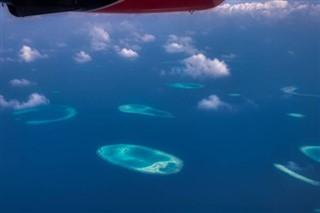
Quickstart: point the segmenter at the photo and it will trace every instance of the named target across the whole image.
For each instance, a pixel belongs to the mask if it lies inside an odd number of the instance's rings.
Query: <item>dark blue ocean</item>
[[[274,163],[297,165],[299,174],[320,181],[320,165],[302,153],[299,148],[306,145],[320,145],[320,98],[284,94],[280,88],[295,85],[302,94],[320,94],[319,34],[319,21],[298,14],[287,19],[267,20],[245,17],[241,19],[230,17],[217,17],[209,13],[199,14],[125,16],[121,15],[97,17],[93,16],[66,14],[37,18],[16,19],[5,13],[2,24],[3,48],[2,56],[14,58],[15,62],[1,62],[1,95],[7,99],[25,100],[33,91],[45,95],[50,101],[50,105],[72,106],[77,112],[76,116],[68,120],[38,125],[28,125],[16,119],[13,109],[1,108],[0,191],[0,212],[6,213],[27,212],[55,212],[156,213],[210,213],[214,212],[255,213],[308,213],[320,207],[320,188],[294,178],[275,168]],[[156,35],[156,41],[151,44],[143,44],[138,59],[130,60],[120,57],[110,49],[103,52],[90,52],[92,62],[80,64],[73,62],[72,55],[82,49],[90,50],[86,27],[95,22],[118,26],[124,21],[129,22],[141,31]],[[184,165],[180,173],[169,175],[154,175],[139,173],[107,163],[96,154],[100,146],[123,143],[141,145],[169,153],[183,160]],[[223,59],[228,65],[231,75],[220,79],[194,79],[186,76],[163,74],[175,67],[181,67],[181,60],[188,57],[187,53],[169,54],[162,48],[170,34],[191,36],[195,47],[209,57]],[[117,107],[124,104],[142,104],[173,113],[174,118],[153,117],[120,112]],[[27,44],[46,53],[49,57],[29,63],[22,62],[15,58],[27,38],[33,41]],[[213,94],[230,105],[233,109],[209,110],[199,110],[197,102]],[[205,88],[184,90],[168,87],[173,82],[192,82],[204,84]],[[8,82],[15,78],[25,78],[38,83],[34,86],[21,88],[9,86]],[[126,31],[120,31],[111,27],[109,31],[114,40],[131,35]],[[68,43],[64,49],[55,49],[53,43],[58,41]],[[289,112],[302,113],[304,118],[288,117]],[[221,57],[235,52],[236,58]],[[240,93],[239,97],[228,96],[231,93]],[[58,31],[54,26],[61,23]],[[294,55],[287,52],[294,51]]]

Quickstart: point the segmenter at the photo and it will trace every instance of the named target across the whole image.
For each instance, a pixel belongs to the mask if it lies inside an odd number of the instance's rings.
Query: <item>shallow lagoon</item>
[[[320,163],[320,146],[304,146],[300,148],[301,152],[302,152],[310,158]]]
[[[98,148],[97,154],[103,159],[112,164],[126,168],[135,171],[143,173],[152,174],[157,174],[164,175],[171,174],[179,172],[182,168],[183,164],[182,160],[170,154],[143,146],[123,144],[117,144],[113,145],[109,145]]]

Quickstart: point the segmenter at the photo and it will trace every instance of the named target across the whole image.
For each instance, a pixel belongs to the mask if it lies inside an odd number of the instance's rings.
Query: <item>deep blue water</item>
[[[319,78],[319,46],[311,42],[298,43],[299,37],[308,36],[310,40],[320,42],[307,24],[299,33],[288,24],[272,27],[268,25],[267,29],[257,26],[246,32],[238,31],[238,42],[234,42],[233,26],[237,25],[236,20],[222,31],[215,28],[184,25],[174,30],[175,22],[162,31],[146,24],[142,25],[158,36],[157,45],[144,47],[139,60],[128,61],[110,53],[92,53],[94,60],[88,64],[78,65],[71,60],[72,47],[51,58],[31,63],[3,63],[2,94],[6,97],[24,99],[32,92],[44,93],[52,104],[68,105],[74,107],[78,113],[74,118],[65,121],[41,125],[27,125],[15,120],[11,110],[1,110],[1,212],[177,212],[191,213],[206,212],[310,212],[319,207],[320,192],[319,188],[293,178],[273,168],[273,163],[287,164],[291,160],[301,167],[300,173],[320,181],[320,165],[298,151],[301,145],[320,145],[320,98],[293,96],[284,95],[279,89],[286,86],[297,86],[302,93],[320,94]],[[178,76],[161,76],[159,71],[170,69],[173,65],[164,61],[174,61],[174,66],[179,66],[179,61],[186,55],[168,55],[160,48],[165,42],[169,33],[186,32],[190,29],[208,32],[193,35],[198,48],[213,47],[205,52],[212,58],[234,51],[239,56],[236,60],[226,59],[232,76],[222,79],[200,81]],[[135,172],[109,164],[97,156],[96,151],[102,145],[125,143],[147,146],[175,155],[185,162],[181,173],[165,176],[149,175]],[[123,104],[146,104],[175,114],[175,118],[161,118],[122,113],[116,108]],[[233,110],[200,111],[196,103],[214,93],[232,106]],[[206,88],[194,90],[180,90],[168,87],[169,82],[201,82]],[[11,87],[6,83],[13,78],[23,78],[37,82],[38,86],[21,89]],[[307,117],[300,119],[286,116],[287,112],[299,112]],[[285,54],[289,48],[297,51],[298,57],[292,57]],[[229,97],[228,93],[240,93],[242,97]],[[271,39],[265,42],[260,41],[267,34]],[[159,18],[159,26],[164,21]],[[40,31],[39,36],[46,34]]]

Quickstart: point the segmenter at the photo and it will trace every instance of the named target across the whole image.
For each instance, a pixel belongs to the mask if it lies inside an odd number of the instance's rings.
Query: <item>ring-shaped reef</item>
[[[320,186],[320,182],[318,181],[316,181],[301,175],[295,172],[280,164],[276,164],[276,163],[272,165],[276,166],[274,167],[281,171],[293,177],[302,181],[310,184],[316,186]]]
[[[287,113],[288,116],[296,118],[303,118],[306,116],[300,113]]]
[[[169,86],[174,88],[181,89],[199,89],[204,87],[204,85],[203,84],[195,83],[173,83],[169,84]]]
[[[131,113],[138,114],[155,117],[174,118],[174,116],[170,113],[165,111],[159,110],[155,108],[146,105],[134,104],[129,104],[125,105],[122,105],[118,107],[119,111],[126,113]]]
[[[41,106],[37,107],[18,110],[13,113],[14,116],[16,120],[23,121],[25,124],[30,125],[37,125],[58,122],[70,119],[75,116],[77,112],[74,108],[70,106],[60,105],[47,105],[45,106]]]
[[[150,174],[165,175],[177,173],[182,169],[183,165],[183,161],[176,157],[170,154],[143,146],[126,144],[117,144],[113,145],[109,145],[100,147],[97,151],[98,156],[110,163],[124,168],[138,172]]]
[[[300,148],[301,152],[302,152],[310,158],[320,163],[320,146],[303,146],[301,147]]]

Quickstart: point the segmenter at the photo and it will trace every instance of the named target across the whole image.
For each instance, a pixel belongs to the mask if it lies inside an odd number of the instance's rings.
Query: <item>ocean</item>
[[[102,19],[112,26],[109,31],[114,40],[124,37],[130,30],[118,30],[117,26],[125,21],[157,36],[153,44],[140,44],[141,48],[138,59],[121,58],[110,49],[103,52],[90,52],[92,62],[80,64],[73,61],[72,55],[80,49],[91,50],[86,35],[86,26],[103,21],[94,16],[84,23],[85,16],[81,15],[64,24],[63,28],[73,27],[70,31],[62,31],[47,38],[48,33],[39,25],[65,19],[65,14],[41,19],[13,20],[9,18],[8,23],[30,22],[29,31],[6,30],[4,48],[9,49],[11,43],[26,38],[33,39],[28,45],[36,47],[50,56],[33,62],[2,63],[1,94],[7,99],[25,100],[33,92],[45,95],[50,101],[46,109],[36,113],[36,118],[26,114],[14,115],[14,109],[2,108],[1,113],[1,189],[0,212],[70,212],[151,213],[162,212],[167,213],[252,212],[256,213],[285,212],[310,212],[320,207],[320,188],[301,181],[275,168],[273,163],[279,163],[309,178],[320,181],[319,163],[309,158],[298,149],[302,146],[320,145],[320,98],[282,93],[281,88],[292,86],[298,87],[297,93],[320,95],[319,54],[319,31],[311,30],[320,21],[312,20],[310,24],[297,23],[300,17],[258,25],[260,20],[243,19],[241,24],[236,18],[227,18],[227,24],[221,25],[221,18],[209,25],[211,14],[194,14],[194,19],[186,15],[174,15],[163,18],[159,15],[137,16],[107,16]],[[97,155],[97,150],[102,146],[113,144],[135,144],[159,150],[173,155],[183,160],[183,168],[179,173],[168,175],[155,175],[136,172],[106,162]],[[193,51],[203,53],[209,58],[218,58],[227,64],[231,74],[225,78],[194,78],[173,73],[173,68],[183,68],[183,59],[189,57],[189,53],[167,54],[163,48],[170,34],[191,36]],[[117,107],[124,104],[141,104],[172,113],[175,118],[157,117],[120,112]],[[56,122],[32,125],[26,124],[23,119],[54,119],[64,113],[57,106],[71,107],[77,111],[74,117]],[[212,110],[199,108],[199,102],[214,94],[228,106]],[[179,89],[168,86],[176,82],[187,82],[204,84],[202,89]],[[7,83],[14,78],[25,78],[37,83],[29,87],[12,87]],[[53,43],[58,40],[67,44],[63,49],[53,48]],[[305,116],[301,118],[288,116],[287,113],[299,113]],[[8,56],[15,57],[19,49],[9,51]],[[83,24],[84,28],[77,27],[74,23]],[[222,56],[234,52],[234,57]],[[144,21],[149,17],[155,24]],[[129,39],[120,44],[134,42]],[[181,19],[188,20],[179,25]],[[196,25],[201,19],[203,24]]]

